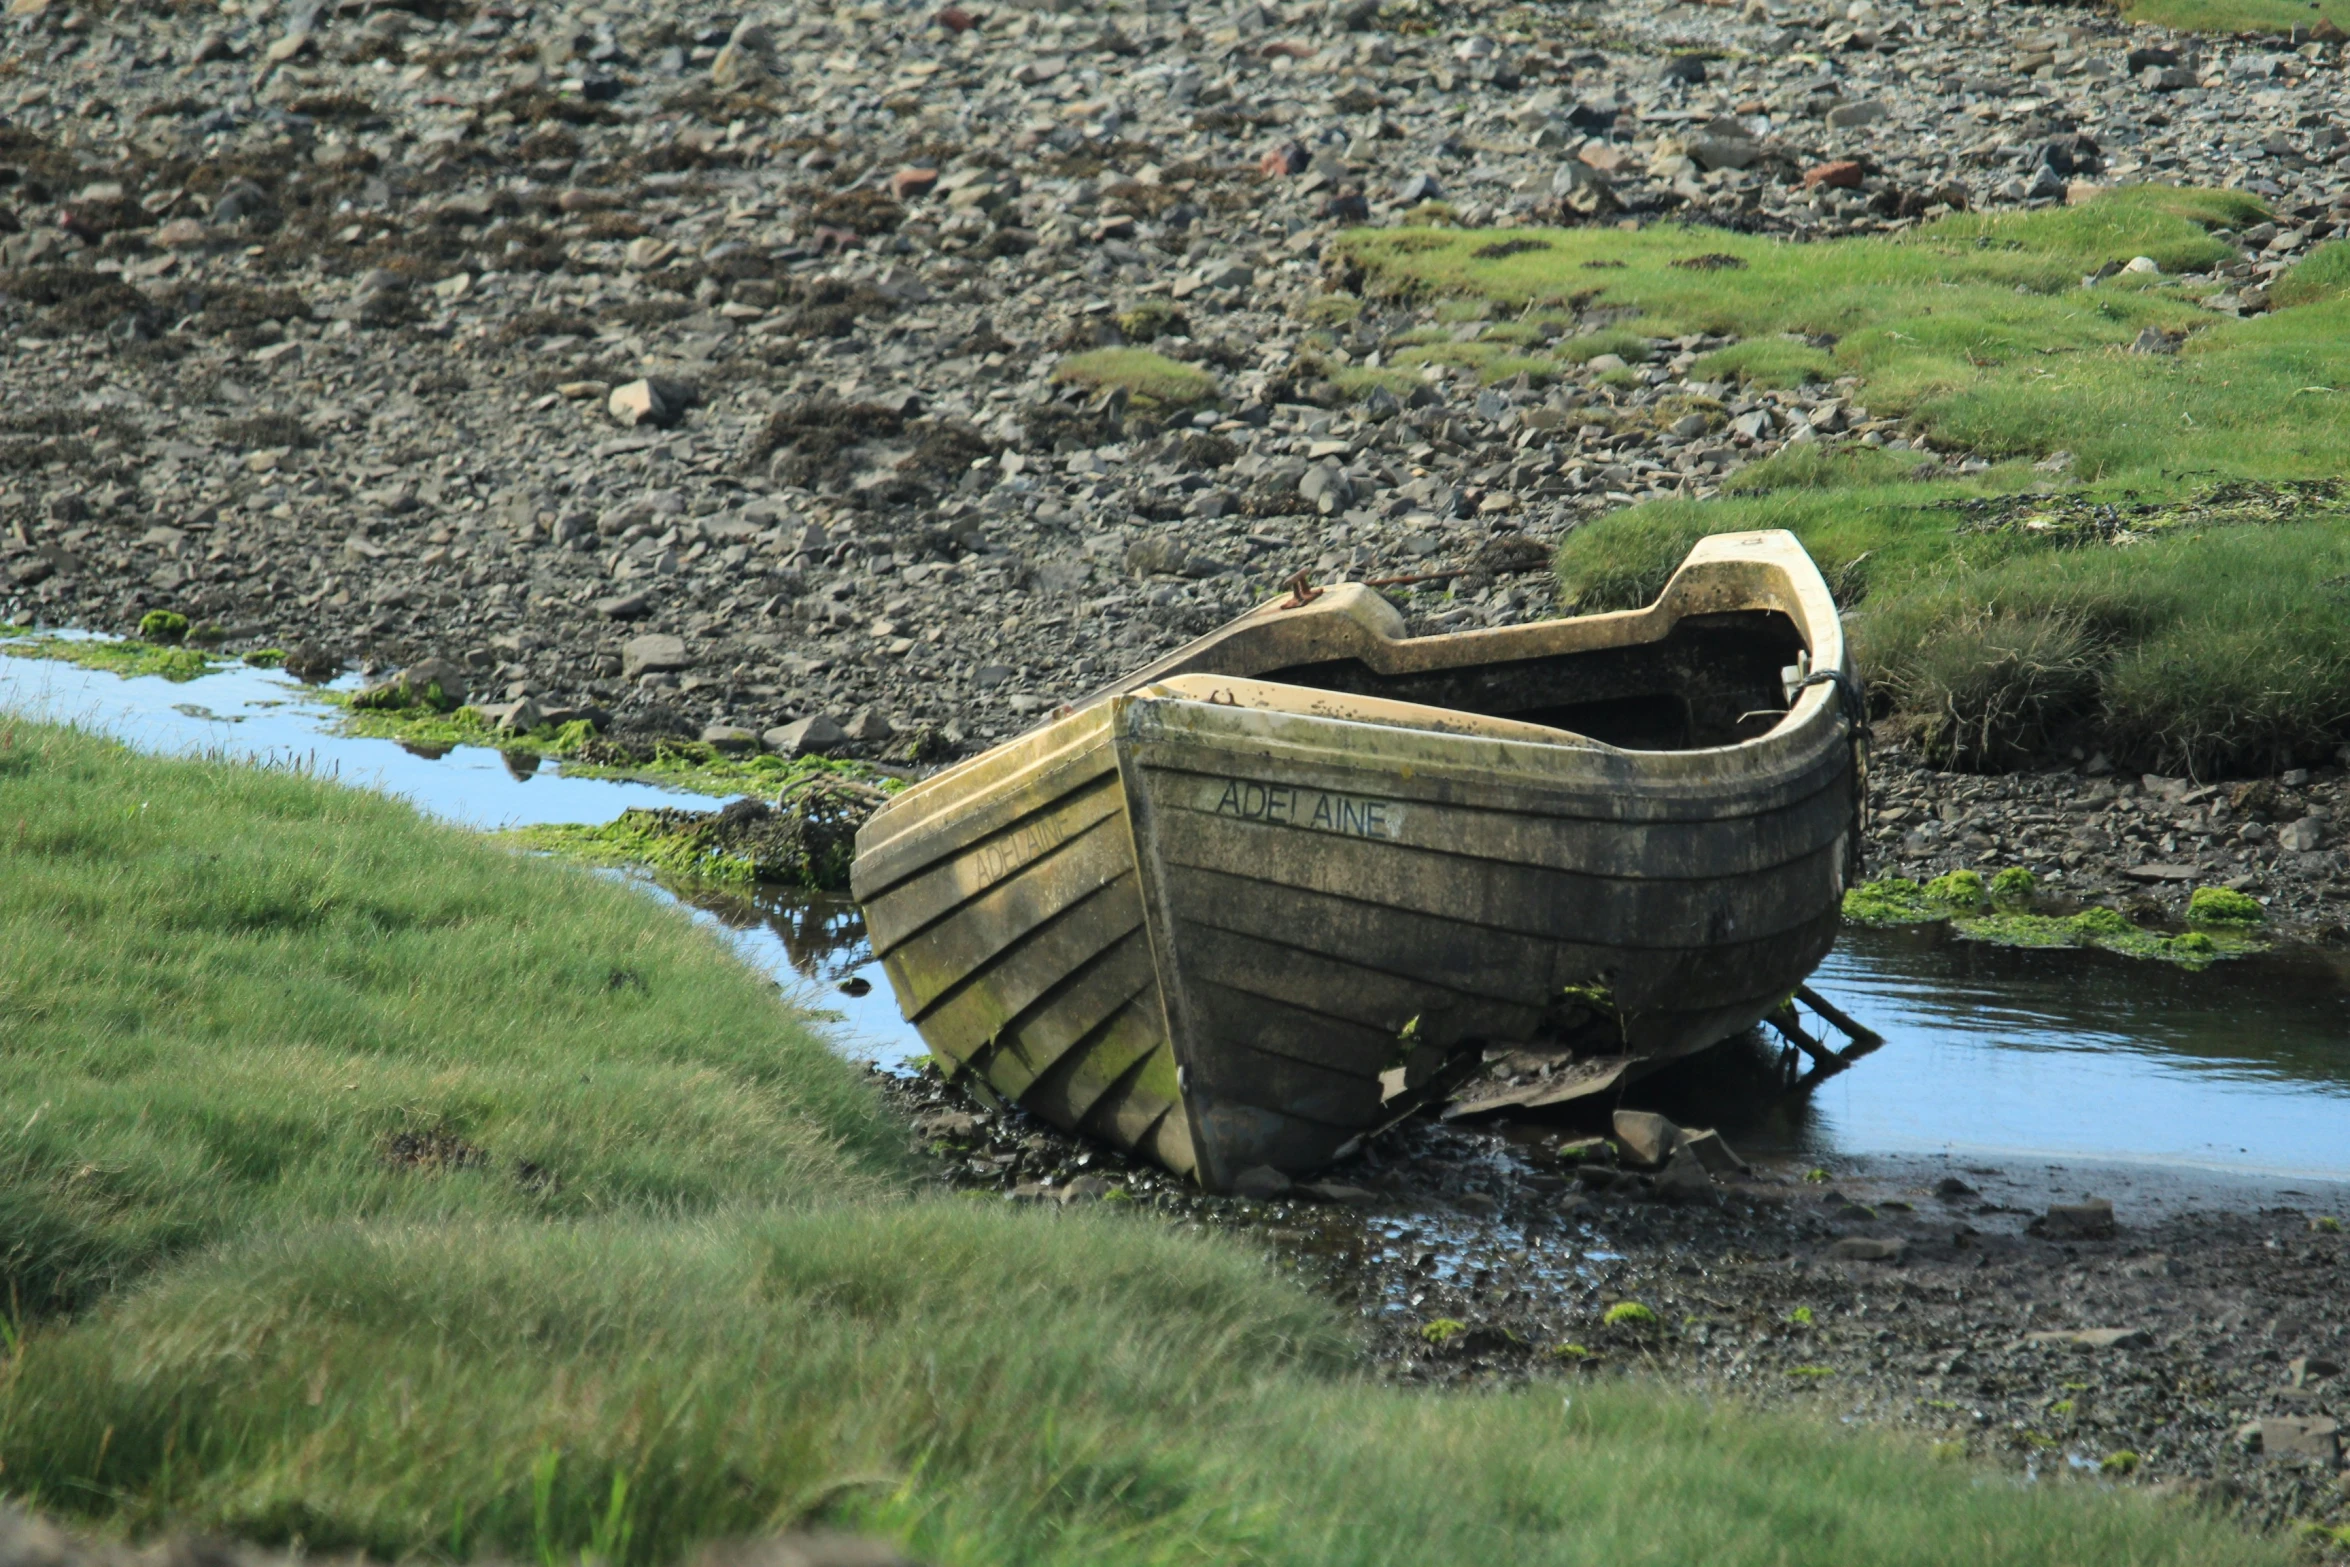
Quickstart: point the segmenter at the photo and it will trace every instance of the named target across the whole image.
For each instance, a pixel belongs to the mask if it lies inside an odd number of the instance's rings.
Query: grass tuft
[[[1208,372],[1148,349],[1123,347],[1096,349],[1064,359],[1056,369],[1054,378],[1095,389],[1122,388],[1138,401],[1167,406],[1192,406],[1214,400],[1217,383]]]

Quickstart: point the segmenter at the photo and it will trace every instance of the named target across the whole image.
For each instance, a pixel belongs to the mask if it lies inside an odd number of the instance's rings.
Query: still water
[[[2350,1179],[2350,955],[2305,949],[2217,965],[2200,974],[2099,953],[2002,950],[1953,939],[1943,930],[1852,931],[1812,981],[1825,996],[1887,1037],[1887,1045],[1797,1102],[1770,1100],[1734,1045],[1634,1092],[1718,1122],[1739,1146],[1757,1152],[2042,1155]],[[645,785],[575,777],[482,747],[426,758],[391,742],[334,736],[331,713],[279,672],[238,669],[184,683],[116,676],[0,654],[0,710],[75,722],[145,749],[297,765],[397,795],[438,818],[476,828],[555,822],[603,823],[634,804],[711,808],[713,800]],[[855,909],[844,900],[764,892],[756,897],[686,894],[691,911],[797,999],[834,1013],[844,1049],[890,1066],[923,1050],[898,1014]]]

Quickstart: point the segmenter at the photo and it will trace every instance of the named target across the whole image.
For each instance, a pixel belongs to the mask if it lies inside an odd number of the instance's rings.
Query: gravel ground
[[[1676,1387],[1890,1428],[2023,1474],[2153,1485],[2267,1525],[2350,1525],[2350,1478],[2333,1428],[2350,1416],[2349,1188],[2145,1168],[1963,1163],[1939,1158],[1835,1160],[1831,1169],[1771,1159],[1667,1199],[1672,1179],[1574,1157],[1590,1128],[1407,1123],[1311,1186],[1257,1199],[1212,1197],[1014,1112],[994,1115],[928,1074],[883,1079],[956,1186],[1044,1204],[1113,1201],[1164,1222],[1232,1230],[1363,1317],[1377,1375],[1410,1383],[1465,1386],[1643,1373]],[[2101,1198],[2113,1204],[2111,1233],[2071,1233],[2049,1210]]]
[[[2177,37],[2069,7],[1385,4],[985,10],[868,4],[822,13],[544,4],[97,6],[11,5],[0,99],[0,619],[125,631],[159,607],[223,628],[229,650],[275,645],[381,673],[433,656],[463,667],[475,694],[658,734],[838,721],[871,756],[973,749],[1259,600],[1293,572],[1371,577],[1466,569],[1399,595],[1421,630],[1504,623],[1552,612],[1545,548],[1587,518],[1658,493],[1702,494],[1788,437],[1908,445],[1832,388],[1754,398],[1683,380],[1706,338],[1655,343],[1639,388],[1491,386],[1431,368],[1407,405],[1344,403],[1324,378],[1333,360],[1372,364],[1429,313],[1385,305],[1340,328],[1336,353],[1301,354],[1328,237],[1439,195],[1468,223],[1694,218],[1799,236],[1896,229],[1946,206],[2060,201],[2075,183],[2150,178],[2245,186],[2277,202],[2289,225],[2209,281],[2215,310],[2258,310],[2264,279],[2338,226],[2345,91],[2335,42]],[[2149,824],[2213,850],[2298,919],[2339,925],[2325,804],[2253,841],[2198,801]],[[1146,340],[1215,390],[1211,409],[1150,411],[1052,379],[1069,351]],[[1938,861],[1920,803],[2011,823],[2061,784],[2045,778],[1953,785],[1895,767],[1896,859]],[[1613,431],[1564,418],[1582,400],[1651,401],[1696,390],[1731,398],[1731,429],[1690,438],[1634,420]],[[2135,851],[2077,846],[2119,888]],[[1801,178],[1840,158],[1861,164],[1857,188]],[[2296,820],[2318,841],[2279,848]]]
[[[1802,426],[1819,439],[1904,444],[1900,430],[1810,393],[1767,394],[1718,437],[1527,419],[1604,393],[1585,385],[1486,388],[1431,372],[1411,407],[1344,405],[1300,350],[1328,236],[1440,195],[1469,223],[1689,217],[1805,236],[1896,228],[1943,207],[2061,200],[2073,182],[2149,178],[2241,185],[2276,200],[2294,224],[2212,280],[2215,309],[2259,309],[2264,278],[2334,229],[2344,92],[2336,43],[2180,38],[2069,8],[1699,6],[1434,3],[989,10],[870,4],[814,13],[447,4],[77,8],[34,0],[10,8],[11,109],[0,139],[7,397],[0,437],[0,615],[122,630],[156,607],[225,627],[230,647],[310,644],[376,672],[432,655],[465,663],[483,693],[674,732],[825,716],[974,747],[1255,601],[1295,570],[1364,576],[1475,568],[1406,596],[1422,628],[1501,623],[1550,611],[1540,548],[1591,516],[1655,493],[1703,494]],[[1051,379],[1066,352],[1135,339],[1191,365],[1217,394],[1211,411],[1150,416]],[[1345,327],[1336,357],[1367,362],[1426,315],[1398,308]],[[1633,400],[1673,394],[1706,339],[1660,343]],[[685,644],[646,669],[625,659],[625,642],[650,631]],[[1844,158],[1863,165],[1858,188],[1804,184],[1802,172]]]

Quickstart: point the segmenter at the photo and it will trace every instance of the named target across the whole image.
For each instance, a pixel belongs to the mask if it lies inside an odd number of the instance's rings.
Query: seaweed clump
[[[2264,914],[2256,900],[2218,888],[2199,889],[2187,909],[2190,929],[2174,934],[2142,927],[2116,909],[2098,904],[2065,913],[2034,912],[2037,885],[2028,870],[2009,866],[1986,881],[1975,869],[1958,869],[1924,883],[1896,877],[1864,883],[1846,892],[1842,914],[1851,923],[1878,927],[1945,922],[1962,938],[2022,948],[2093,948],[2131,957],[2156,958],[2198,968],[2216,959],[2258,950],[2262,945],[2247,933]]]
[[[527,846],[597,863],[638,865],[685,879],[730,884],[770,883],[828,892],[847,890],[857,830],[889,796],[887,788],[820,768],[792,780],[773,803],[745,796],[712,813],[667,807],[631,808],[603,826],[554,825],[521,829],[514,835]]]

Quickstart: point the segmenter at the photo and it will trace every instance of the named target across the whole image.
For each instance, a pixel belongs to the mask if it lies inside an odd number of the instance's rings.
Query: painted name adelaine
[[[1399,834],[1403,815],[1403,805],[1395,801],[1346,795],[1295,786],[1226,779],[1215,796],[1213,815],[1368,838],[1393,839]]]

